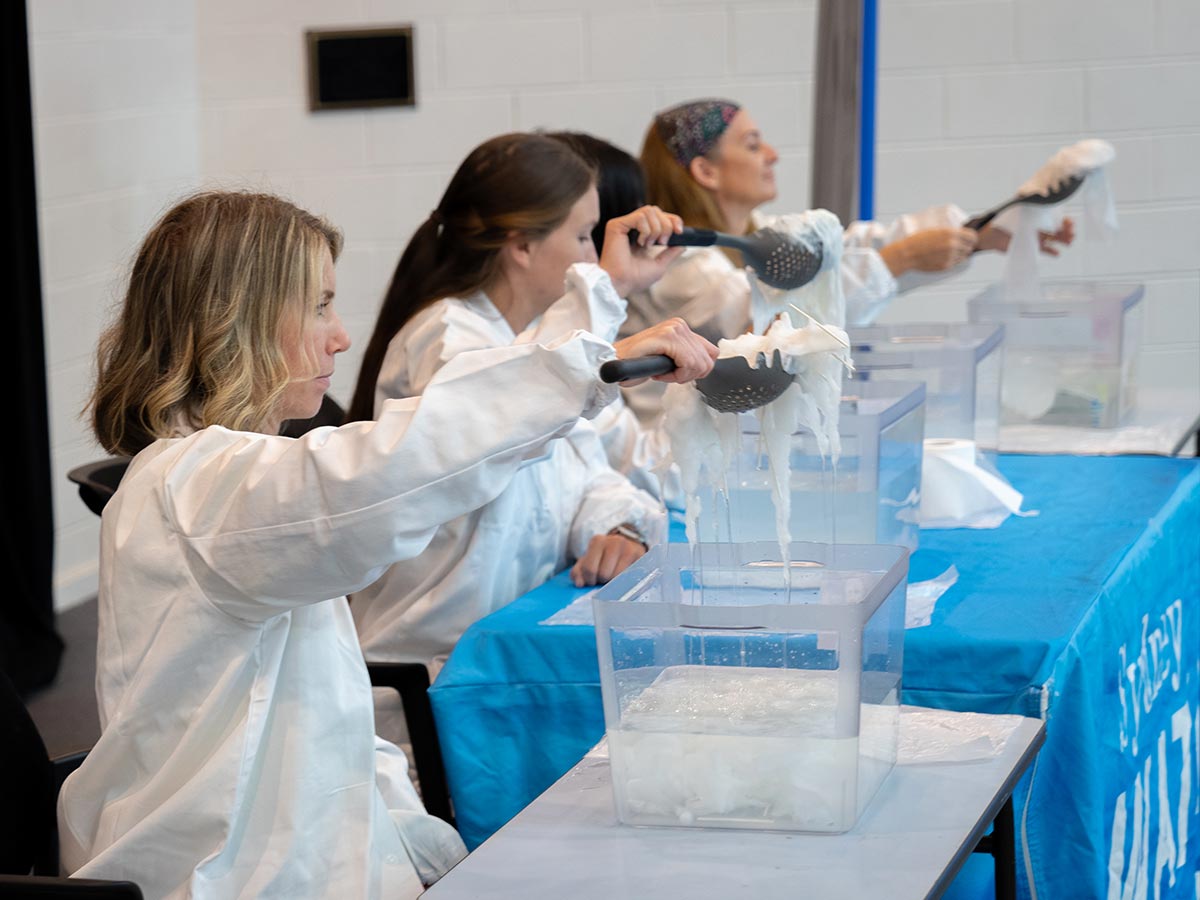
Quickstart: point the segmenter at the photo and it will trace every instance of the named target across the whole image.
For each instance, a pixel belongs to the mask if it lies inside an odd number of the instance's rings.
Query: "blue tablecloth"
[[[1001,456],[999,467],[1040,516],[1010,519],[996,530],[924,531],[912,562],[911,581],[935,576],[953,562],[960,579],[939,601],[930,626],[906,632],[904,702],[950,709],[1041,716],[1048,720],[1048,738],[1038,762],[1016,794],[1022,895],[1045,897],[1196,897],[1200,842],[1200,464],[1192,458]],[[474,625],[463,637],[430,692],[461,833],[471,848],[484,840],[577,761],[604,733],[594,634],[590,627],[538,625],[580,593],[561,575]]]

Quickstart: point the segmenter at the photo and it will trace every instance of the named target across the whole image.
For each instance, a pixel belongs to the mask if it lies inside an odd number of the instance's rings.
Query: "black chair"
[[[68,472],[68,478],[78,486],[80,497],[91,512],[99,516],[107,502],[115,492],[130,462],[130,457],[111,457],[77,467]]]
[[[3,781],[5,802],[0,808],[0,832],[3,836],[0,848],[0,899],[7,900],[22,898],[46,898],[52,900],[142,900],[142,893],[136,884],[126,881],[107,881],[58,877],[58,843],[56,813],[58,793],[67,776],[81,764],[87,751],[51,760],[28,712],[8,680],[0,674],[0,777]]]
[[[422,799],[427,812],[453,825],[454,821],[436,727],[428,694],[430,683],[427,667],[422,663],[366,662],[372,686],[395,689],[400,695],[409,736]]]

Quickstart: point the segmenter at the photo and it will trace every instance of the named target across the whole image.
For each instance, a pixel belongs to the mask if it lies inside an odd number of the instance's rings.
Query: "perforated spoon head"
[[[696,386],[707,405],[720,412],[741,413],[760,407],[780,397],[793,382],[794,376],[783,368],[779,351],[775,351],[769,365],[763,353],[758,354],[758,365],[752,368],[743,357],[729,357],[716,360],[712,373],[696,381]]]
[[[793,290],[808,284],[819,273],[823,260],[823,247],[818,243],[814,248],[790,235],[769,228],[756,231],[744,238],[743,252],[761,281],[770,286],[783,290]]]
[[[1044,194],[1036,194],[1024,195],[1019,202],[1038,205],[1051,205],[1059,203],[1068,198],[1077,190],[1084,180],[1085,174],[1076,174],[1059,182]]]

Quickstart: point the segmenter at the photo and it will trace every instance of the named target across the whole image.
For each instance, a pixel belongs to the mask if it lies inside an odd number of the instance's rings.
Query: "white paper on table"
[[[592,597],[597,591],[593,590],[582,594],[565,607],[544,620],[540,621],[538,625],[594,625],[594,616],[592,604]]]
[[[967,440],[925,439],[923,456],[920,518],[921,526],[927,528],[953,528],[964,527],[981,529],[996,528],[1012,514],[1023,516],[1037,515],[1037,512],[1021,511],[1023,496],[1002,477],[979,464],[975,442]]]
[[[934,579],[908,584],[906,600],[906,630],[927,626],[931,623],[931,617],[938,599],[958,580],[959,574],[956,566],[952,565]]]
[[[969,762],[994,758],[1001,753],[1020,716],[954,712],[923,707],[901,706],[897,765],[933,763]]]

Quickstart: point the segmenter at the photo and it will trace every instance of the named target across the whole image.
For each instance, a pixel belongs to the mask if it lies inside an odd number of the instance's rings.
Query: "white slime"
[[[1087,139],[1060,149],[1028,180],[1019,189],[1018,194],[1035,194],[1044,195],[1067,179],[1079,175],[1086,175],[1108,165],[1115,157],[1115,149],[1108,142],[1097,139]]]
[[[840,453],[838,422],[842,372],[849,359],[847,334],[840,328],[815,324],[794,328],[786,318],[779,318],[764,335],[747,334],[719,342],[720,358],[745,357],[753,367],[779,352],[782,366],[796,377],[781,397],[757,410],[763,443],[770,467],[777,533],[782,561],[787,562],[790,540],[790,458],[793,434],[802,427],[814,433],[821,457],[830,456],[835,464]],[[741,442],[737,415],[715,411],[706,405],[693,385],[670,385],[664,396],[664,429],[670,441],[672,455],[680,468],[686,500],[685,516],[688,541],[695,543],[697,522],[701,513],[700,488],[706,486],[725,493],[725,473]]]
[[[835,465],[840,451],[838,420],[843,367],[851,361],[846,353],[845,306],[840,269],[843,229],[836,215],[824,210],[811,210],[803,213],[761,217],[757,224],[781,231],[823,254],[821,269],[810,284],[788,291],[771,288],[752,278],[752,317],[755,332],[719,342],[720,357],[742,356],[756,367],[761,352],[769,362],[778,349],[785,369],[795,375],[795,381],[779,398],[756,410],[772,477],[781,560],[787,564],[790,539],[790,451],[793,433],[802,426],[814,433],[822,457],[829,453]],[[680,467],[686,502],[686,523],[688,542],[697,542],[696,525],[701,511],[699,491],[703,485],[725,494],[726,470],[741,441],[736,415],[714,411],[704,403],[694,385],[669,385],[663,400],[663,426],[670,443],[672,457]],[[797,308],[822,323],[793,327]],[[785,576],[790,575],[790,567],[784,566]]]
[[[1102,140],[1088,139],[1060,149],[1019,188],[1019,194],[1045,194],[1070,177],[1082,175],[1085,179],[1069,201],[1082,203],[1089,237],[1111,238],[1117,231],[1116,209],[1106,170],[1116,155],[1112,145]],[[1019,204],[998,215],[993,223],[1012,234],[1008,250],[1004,280],[1007,296],[1016,299],[1031,299],[1040,296],[1040,283],[1038,275],[1038,231],[1053,230],[1058,226],[1051,211],[1058,206]]]

